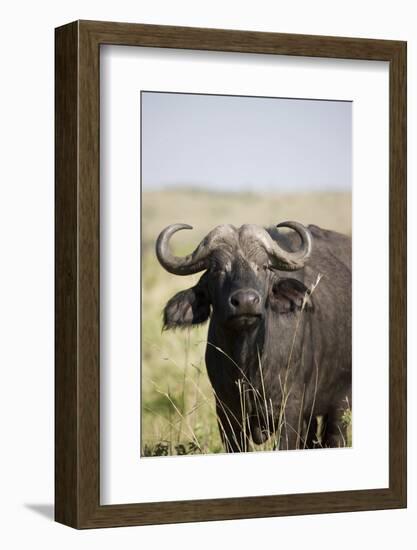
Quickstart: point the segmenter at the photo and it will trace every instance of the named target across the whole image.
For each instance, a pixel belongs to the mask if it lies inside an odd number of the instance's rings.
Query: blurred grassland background
[[[187,188],[171,188],[163,190],[142,192],[142,408],[141,415],[142,445],[141,454],[147,456],[223,452],[218,430],[211,387],[206,372],[204,357],[206,342],[207,325],[190,330],[162,332],[162,311],[166,301],[177,292],[194,285],[202,274],[182,277],[169,274],[159,264],[155,255],[155,241],[160,231],[167,225],[178,222],[187,223],[194,227],[193,231],[182,231],[173,237],[172,246],[175,254],[182,255],[191,252],[204,236],[215,226],[222,223],[230,223],[237,226],[248,223],[270,226],[286,220],[296,220],[306,224],[312,223],[347,234],[351,234],[351,194],[347,192],[312,192],[282,193],[224,192]],[[269,441],[262,448],[268,449]]]

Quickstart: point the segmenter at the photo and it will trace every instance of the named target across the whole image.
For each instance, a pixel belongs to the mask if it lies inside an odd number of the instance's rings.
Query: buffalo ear
[[[167,303],[163,312],[163,326],[164,330],[179,328],[185,328],[190,326],[204,323],[208,320],[210,313],[210,304],[208,296],[204,288],[199,284],[194,287],[180,292],[173,296]]]
[[[279,313],[288,313],[293,312],[302,308],[304,300],[306,300],[304,308],[306,310],[312,310],[313,306],[309,297],[310,291],[303,283],[295,279],[289,278],[281,279],[274,283],[272,290],[271,302],[273,309]]]

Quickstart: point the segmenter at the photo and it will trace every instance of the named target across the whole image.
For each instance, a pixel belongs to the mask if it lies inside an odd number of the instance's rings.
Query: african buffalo
[[[184,328],[210,321],[205,359],[209,378],[214,391],[219,427],[225,449],[230,452],[248,450],[250,438],[257,445],[274,435],[277,449],[313,448],[318,446],[333,447],[346,445],[346,425],[343,415],[351,400],[351,240],[347,236],[312,225],[306,227],[297,222],[286,222],[270,229],[248,224],[237,228],[231,225],[221,225],[212,230],[189,256],[180,258],[171,254],[169,242],[175,232],[193,227],[185,224],[173,224],[162,231],[156,243],[156,253],[161,265],[170,273],[183,276],[205,271],[196,285],[173,296],[164,307],[164,329]],[[293,231],[281,231],[288,227]]]

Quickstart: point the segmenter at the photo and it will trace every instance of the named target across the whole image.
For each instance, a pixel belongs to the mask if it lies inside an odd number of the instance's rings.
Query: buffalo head
[[[164,310],[164,328],[185,327],[205,322],[211,315],[216,324],[229,331],[246,330],[257,326],[269,310],[285,313],[299,307],[303,300],[307,289],[300,281],[292,278],[280,277],[278,272],[301,270],[311,254],[312,242],[310,231],[298,222],[283,222],[277,228],[286,227],[295,231],[301,240],[301,245],[294,252],[294,245],[290,243],[291,239],[282,240],[277,229],[269,230],[259,226],[246,224],[237,229],[231,225],[219,225],[206,236],[192,253],[184,257],[176,257],[171,253],[169,243],[173,234],[180,230],[193,228],[187,224],[173,224],[164,229],[159,236],[156,245],[156,254],[161,265],[169,272],[176,275],[188,275],[205,271],[196,286],[179,293],[169,300]]]

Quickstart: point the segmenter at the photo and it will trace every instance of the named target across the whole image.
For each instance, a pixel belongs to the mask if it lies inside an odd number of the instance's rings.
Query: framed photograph
[[[85,21],[76,21],[56,30],[56,520],[75,529],[396,508],[406,507],[406,42]]]

